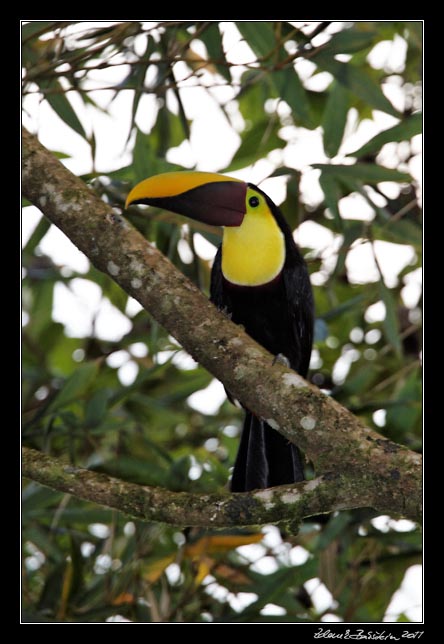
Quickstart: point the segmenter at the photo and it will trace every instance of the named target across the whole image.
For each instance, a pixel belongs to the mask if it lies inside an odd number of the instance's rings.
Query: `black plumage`
[[[281,273],[268,284],[253,287],[233,285],[225,279],[222,272],[222,246],[218,250],[212,270],[210,294],[211,301],[220,309],[225,311],[235,323],[242,325],[250,336],[274,355],[283,354],[289,362],[290,367],[304,377],[307,375],[313,339],[313,299],[310,281],[305,262],[300,253],[287,223],[277,206],[257,186],[248,185],[263,196],[285,238],[285,262]],[[300,481],[304,479],[302,463],[297,447],[262,420],[246,410],[240,445],[235,464],[231,484],[232,491],[237,492]]]

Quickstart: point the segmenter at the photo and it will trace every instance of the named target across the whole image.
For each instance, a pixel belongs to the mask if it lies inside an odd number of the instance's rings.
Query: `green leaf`
[[[416,250],[421,251],[422,247],[422,231],[420,226],[414,222],[408,219],[402,219],[400,220],[389,220],[382,226],[374,222],[372,224],[372,229],[374,237],[382,240],[400,244],[411,244]]]
[[[122,479],[129,482],[137,483],[143,485],[149,485],[165,487],[168,474],[167,467],[162,467],[152,461],[148,462],[147,461],[123,455],[119,455],[119,457],[110,459],[100,466],[94,469],[114,477]]]
[[[72,129],[85,139],[87,140],[87,135],[76,113],[64,92],[63,88],[59,82],[55,81],[50,84],[48,82],[40,83],[41,88],[51,90],[44,95],[47,101],[60,118]],[[55,88],[56,94],[50,91]]]
[[[273,28],[272,23],[268,22],[248,21],[243,22],[235,22],[236,26],[243,37],[256,55],[258,58],[265,58],[273,51],[276,46],[276,40]]]
[[[379,282],[379,294],[385,306],[386,312],[383,322],[383,327],[387,341],[392,345],[398,357],[401,357],[402,353],[402,347],[399,332],[399,327],[396,302],[390,289],[387,288],[382,278]]]
[[[366,236],[365,235],[363,222],[351,220],[343,220],[343,240],[341,246],[338,251],[337,258],[337,262],[332,275],[340,275],[344,269],[348,251],[354,241],[360,237]]]
[[[411,620],[404,614],[406,613],[401,613],[398,617],[396,621],[398,623],[411,623]]]
[[[290,173],[290,178],[287,184],[287,193],[285,201],[280,207],[281,211],[290,227],[292,231],[297,228],[301,221],[302,214],[300,200],[300,182],[301,174],[299,171],[289,168],[280,168],[275,172],[273,172],[271,176],[279,176],[281,170],[283,170],[283,174]]]
[[[41,217],[41,218],[33,232],[30,237],[26,245],[23,250],[23,255],[29,257],[33,255],[36,248],[48,231],[52,223],[45,217]]]
[[[87,402],[85,412],[85,425],[88,427],[94,427],[99,426],[106,414],[107,410],[108,401],[110,397],[110,393],[107,389],[101,388],[95,392]]]
[[[393,432],[396,431],[396,440],[404,441],[407,433],[414,431],[415,427],[420,425],[422,409],[421,401],[422,397],[422,388],[419,370],[415,370],[404,382],[400,381],[400,388],[397,397],[398,406],[387,409],[386,422],[386,426],[390,431],[391,437],[395,439]]]
[[[230,172],[250,165],[258,160],[263,158],[272,150],[285,147],[286,142],[278,136],[279,124],[275,119],[274,123],[268,119],[262,119],[243,135],[241,144],[234,156],[231,162],[225,171]]]
[[[260,592],[257,600],[246,608],[241,614],[245,620],[247,616],[250,618],[257,613],[268,603],[277,603],[288,588],[295,583],[295,569],[291,567],[287,568],[282,568],[264,578],[258,578],[255,587],[260,586]]]
[[[212,22],[199,34],[199,38],[205,45],[207,49],[210,61],[215,66],[217,70],[227,81],[231,81],[231,77],[228,64],[220,64],[222,63],[226,63],[225,55],[222,44],[222,37],[220,32],[218,22]]]
[[[310,104],[310,111],[314,127],[319,127],[322,123],[328,98],[328,92],[326,91],[318,92],[309,90],[305,90]]]
[[[356,163],[352,165],[328,164],[313,164],[312,167],[322,170],[323,176],[332,175],[341,179],[356,179],[369,184],[374,184],[385,181],[411,182],[411,177],[409,174],[393,169],[374,164],[364,163]]]
[[[415,113],[394,126],[378,134],[365,144],[353,152],[348,153],[349,156],[360,157],[378,152],[382,147],[386,143],[410,140],[414,136],[422,132],[422,113]]]
[[[352,396],[353,395],[361,395],[370,391],[380,375],[381,369],[375,365],[370,363],[356,368],[353,366],[342,388],[342,395]]]
[[[127,87],[136,91],[131,92],[133,100],[132,104],[131,117],[128,138],[130,138],[135,121],[138,106],[143,93],[146,74],[154,47],[153,39],[147,34],[146,41],[145,51],[139,56],[138,64],[131,67],[130,72],[126,79],[122,83],[121,87]]]
[[[343,138],[349,106],[349,92],[339,83],[334,81],[330,87],[329,94],[323,117],[322,124],[324,134],[323,139],[324,150],[329,157],[333,157],[337,154]]]
[[[59,503],[63,496],[63,492],[57,492],[33,482],[31,482],[25,486],[22,492],[22,503],[21,507],[24,517],[36,510],[42,510],[51,507],[56,504]]]
[[[322,315],[322,319],[327,321],[333,319],[346,313],[357,307],[361,307],[363,303],[366,299],[366,295],[362,293],[351,298],[337,306],[329,310]]]
[[[37,607],[44,614],[52,611],[54,607],[58,605],[59,603],[63,587],[63,582],[65,575],[67,565],[67,561],[63,561],[50,568],[50,571],[45,579],[45,583],[40,595]]]
[[[51,150],[51,152],[56,158],[60,159],[64,159],[71,158],[71,155],[63,152]]]
[[[57,27],[59,23],[52,21],[31,21],[26,24],[22,26],[22,44],[36,36],[44,35],[43,34]]]
[[[319,182],[324,195],[326,204],[333,215],[338,230],[342,230],[342,222],[338,206],[339,199],[343,196],[341,188],[338,182],[333,174],[322,171],[322,172],[319,178]]]
[[[76,338],[66,337],[63,325],[51,325],[50,332],[51,337],[45,350],[47,357],[47,364],[51,371],[58,376],[67,377],[78,366],[73,357],[73,352],[77,349],[82,348],[83,341]],[[42,347],[46,346],[43,337]]]
[[[133,154],[133,174],[135,182],[140,181],[150,176],[164,172],[177,170],[177,166],[168,162],[164,159],[157,157],[154,150],[150,134],[145,134],[139,129],[137,129],[136,139]]]
[[[82,525],[94,523],[104,523],[112,521],[113,511],[90,505],[81,505],[78,499],[76,507],[60,507],[58,514],[58,524],[64,526],[72,526],[76,524]],[[27,518],[34,520],[47,521],[51,522],[54,518],[54,507],[46,509],[32,509],[27,514]]]
[[[116,170],[107,173],[107,177],[113,180],[121,182],[132,182],[130,183],[136,182],[134,175],[134,167],[132,162],[131,164],[122,167]]]
[[[400,115],[383,93],[381,87],[377,84],[366,70],[351,63],[344,63],[336,60],[323,52],[319,52],[311,57],[312,62],[319,66],[319,68],[332,74],[336,81],[340,83],[365,102],[374,108],[390,114],[396,117]]]
[[[150,144],[150,137],[137,128],[136,138],[133,153],[133,164],[135,179],[136,181],[140,181],[152,174],[155,174],[153,166],[153,158],[154,156],[152,148]]]
[[[39,525],[33,521],[25,531],[24,534],[25,541],[30,541],[45,554],[46,558],[56,563],[61,563],[64,558],[63,551],[55,541],[51,532],[46,526]],[[52,518],[54,515],[54,510],[52,507],[51,512]]]
[[[269,81],[269,77],[265,77],[259,70],[248,70],[241,76],[241,88],[236,97],[239,104],[239,109],[247,123],[256,115],[262,115],[264,111],[264,104],[266,99],[270,97],[274,89]]]
[[[331,39],[322,48],[322,55],[327,53],[331,56],[338,54],[348,54],[360,51],[369,48],[374,44],[377,33],[374,31],[358,31],[352,27],[352,28],[342,30],[338,33],[333,35]]]
[[[33,297],[30,322],[26,328],[34,340],[41,342],[41,335],[48,325],[52,323],[52,313],[54,286],[53,280],[44,280],[38,282],[35,286],[33,292]]]
[[[156,151],[157,157],[165,158],[169,149],[179,146],[185,138],[184,128],[181,119],[176,115],[171,112],[165,107],[159,110],[156,123],[150,133],[150,143]]]
[[[274,72],[271,77],[279,96],[286,101],[292,110],[296,124],[301,125],[310,129],[314,127],[310,104],[307,93],[296,70],[289,66],[288,68]]]
[[[99,361],[94,361],[83,364],[67,378],[62,388],[48,407],[48,411],[54,411],[76,400],[85,394],[95,380],[99,370]]]
[[[318,551],[324,550],[331,542],[339,537],[347,528],[354,518],[350,512],[344,511],[331,518],[320,535],[316,547]]]

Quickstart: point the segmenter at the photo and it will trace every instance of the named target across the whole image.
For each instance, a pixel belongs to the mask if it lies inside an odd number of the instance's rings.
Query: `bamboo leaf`
[[[106,414],[108,402],[111,393],[106,389],[98,389],[87,402],[85,412],[85,425],[88,427],[96,427],[101,423]]]
[[[331,39],[323,46],[322,53],[325,54],[327,53],[331,56],[338,54],[352,53],[364,50],[373,45],[377,36],[376,31],[358,31],[352,27],[353,28],[345,29],[333,35]]]
[[[301,173],[293,169],[284,167],[279,169],[270,176],[279,176],[282,169],[282,174],[290,174],[290,178],[287,184],[287,195],[285,201],[281,206],[281,211],[290,226],[291,230],[295,230],[301,222],[302,214],[302,210],[300,202],[300,183]]]
[[[323,139],[324,150],[329,157],[333,157],[337,154],[343,138],[347,117],[349,106],[349,93],[339,82],[333,82],[330,89],[328,98],[323,117],[322,124],[324,134]]]
[[[257,114],[259,115],[263,113],[265,100],[272,94],[274,89],[268,79],[268,77],[264,77],[258,70],[248,70],[241,76],[241,88],[236,97],[239,104],[239,109],[246,120],[250,120],[253,115]]]
[[[278,96],[285,100],[291,108],[297,124],[312,129],[314,125],[307,93],[297,72],[292,66],[276,72],[272,75],[272,80],[277,90]]]
[[[51,225],[50,221],[45,217],[42,216],[40,220],[35,229],[31,235],[26,245],[23,250],[23,255],[27,257],[33,255],[36,248],[48,231]]]
[[[43,90],[43,88],[56,89],[55,93],[49,92],[44,95],[46,99],[52,108],[63,121],[72,129],[85,139],[87,139],[86,133],[77,115],[59,82],[56,81],[49,86],[49,83],[41,83],[40,85]]]
[[[338,203],[342,196],[342,191],[334,175],[323,171],[318,179],[325,198],[325,202],[327,206],[333,214],[337,229],[342,229],[342,222],[339,210]]]
[[[235,22],[236,26],[243,37],[256,55],[258,58],[266,58],[274,49],[276,45],[276,40],[272,25],[270,22],[245,21],[243,22]]]
[[[62,388],[48,407],[48,411],[54,411],[74,401],[84,395],[96,378],[99,370],[99,363],[95,361],[83,364],[67,378]]]
[[[334,275],[340,275],[344,269],[348,251],[354,241],[365,234],[363,230],[363,222],[359,221],[344,220],[343,223],[343,240],[341,246],[338,251],[336,265],[333,272]]]
[[[231,81],[231,77],[228,64],[226,64],[225,52],[224,52],[222,44],[222,37],[217,22],[212,22],[200,33],[199,38],[206,46],[211,63],[215,66],[217,70],[227,81]]]
[[[330,543],[336,539],[346,530],[353,519],[351,513],[344,511],[331,519],[321,534],[317,543],[317,548],[320,550],[324,550]]]
[[[388,168],[378,165],[366,163],[357,163],[352,165],[328,164],[313,164],[312,167],[322,170],[322,176],[333,175],[339,179],[343,178],[346,182],[349,179],[359,180],[365,183],[372,184],[387,181],[391,181],[410,182],[412,177],[408,174],[391,168]]]
[[[336,60],[330,55],[323,52],[320,52],[312,56],[311,60],[320,67],[319,68],[332,74],[336,81],[340,83],[365,102],[374,108],[390,114],[396,117],[400,115],[383,93],[380,85],[376,83],[366,70],[349,63],[344,63]]]
[[[40,36],[49,31],[59,26],[59,22],[49,21],[31,21],[26,24],[22,26],[22,44],[36,36]]]
[[[397,398],[398,406],[387,409],[386,425],[390,430],[394,440],[405,440],[405,435],[413,431],[417,425],[420,429],[420,424],[422,407],[421,402],[422,394],[421,379],[419,370],[415,370],[407,379],[404,383],[400,382],[402,385]]]
[[[322,315],[322,319],[327,321],[335,318],[349,312],[358,306],[362,306],[366,299],[366,296],[362,293],[351,298],[339,305],[331,309]]]
[[[360,157],[378,152],[385,143],[396,142],[409,140],[414,136],[421,133],[422,129],[422,113],[415,113],[394,126],[378,134],[365,144],[356,150],[348,154],[351,156]]]
[[[386,312],[383,322],[383,328],[387,340],[393,347],[398,357],[401,357],[402,351],[401,341],[399,333],[399,326],[397,312],[397,306],[391,290],[387,288],[382,278],[379,282],[379,294],[385,306]]]
[[[131,136],[135,122],[136,115],[140,100],[143,94],[144,83],[153,48],[152,38],[148,34],[146,41],[145,51],[143,53],[140,57],[139,64],[133,67],[122,85],[136,90],[132,93],[131,91],[133,101],[132,103],[131,118],[128,139],[128,141]]]
[[[225,171],[230,172],[249,165],[260,159],[264,158],[271,150],[283,148],[287,144],[278,135],[279,126],[278,122],[271,124],[269,119],[262,119],[251,129],[247,131],[242,138],[241,144],[234,156],[231,162]]]
[[[28,331],[32,337],[39,340],[40,344],[42,343],[42,336],[52,322],[52,316],[51,314],[53,305],[54,283],[52,280],[43,280],[38,283],[34,289],[31,313],[31,319]]]
[[[149,176],[164,172],[173,171],[178,169],[177,165],[172,164],[164,159],[157,156],[153,147],[153,141],[150,135],[144,133],[139,129],[137,129],[136,139],[133,154],[133,181],[137,182],[142,180]],[[126,174],[127,168],[123,168],[116,173],[110,173],[110,176],[117,178],[125,178]],[[154,138],[154,143],[157,141]]]
[[[414,246],[416,250],[421,251],[422,247],[422,231],[419,225],[408,219],[402,219],[397,221],[389,220],[382,226],[374,222],[372,225],[373,234],[375,238],[400,244],[410,244]]]

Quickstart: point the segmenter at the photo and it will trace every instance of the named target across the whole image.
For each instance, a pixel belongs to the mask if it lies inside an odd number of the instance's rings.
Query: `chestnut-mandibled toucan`
[[[234,322],[243,326],[249,335],[274,355],[280,354],[286,357],[292,369],[305,378],[309,365],[313,334],[313,299],[310,281],[305,263],[295,243],[290,229],[279,209],[258,187],[240,180],[213,173],[184,171],[162,174],[146,179],[134,187],[129,194],[125,204],[144,204],[160,207],[205,223],[224,227],[222,243],[215,258],[211,276],[210,299],[220,309],[226,312]],[[298,449],[263,420],[247,410],[231,483],[231,491],[238,492],[301,481],[304,475]]]

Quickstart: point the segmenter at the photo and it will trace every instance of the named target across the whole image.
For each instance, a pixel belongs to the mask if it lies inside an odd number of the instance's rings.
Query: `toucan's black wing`
[[[283,273],[283,277],[286,294],[286,304],[290,321],[293,343],[291,353],[288,357],[292,367],[302,376],[306,378],[309,366],[313,341],[314,309],[310,279],[305,265],[298,262],[291,266],[287,266]]]
[[[289,355],[284,353],[290,362],[290,366],[305,378],[308,372],[312,348],[314,323],[314,303],[310,279],[306,264],[294,240],[292,231],[281,212],[269,198],[265,195],[269,205],[285,237],[286,251],[286,258],[282,274],[285,292],[282,304],[287,306],[287,313],[286,317],[291,329],[291,338],[289,342]]]
[[[222,247],[219,246],[216,256],[215,256],[211,273],[210,290],[210,301],[213,302],[218,309],[223,310],[227,307],[228,303],[227,299],[224,295],[222,267]]]

